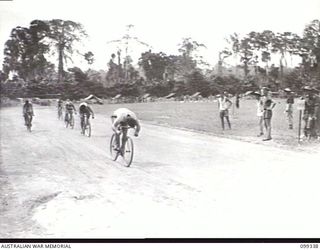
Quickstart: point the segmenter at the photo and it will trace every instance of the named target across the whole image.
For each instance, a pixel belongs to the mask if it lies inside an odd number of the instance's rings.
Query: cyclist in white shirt
[[[112,130],[115,132],[116,136],[116,140],[118,151],[120,147],[120,136],[121,132],[123,133],[121,147],[121,152],[123,152],[126,139],[127,139],[127,129],[120,129],[123,127],[128,127],[133,128],[135,129],[134,136],[138,137],[141,127],[139,121],[135,113],[130,110],[126,108],[120,108],[116,110],[115,110],[112,116],[111,115],[112,125]]]

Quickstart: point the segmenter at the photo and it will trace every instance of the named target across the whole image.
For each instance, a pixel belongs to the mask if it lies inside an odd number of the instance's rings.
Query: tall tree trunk
[[[65,46],[64,39],[64,25],[62,28],[62,33],[60,37],[59,38],[58,51],[59,55],[58,68],[58,79],[59,83],[62,83],[64,80],[64,67],[63,63],[64,55],[64,50]]]
[[[61,83],[62,83],[64,79],[63,80],[64,73],[63,56],[63,45],[61,44],[59,44],[58,53],[59,53],[58,64],[58,82]]]
[[[218,62],[218,75],[221,76],[222,76],[222,62],[220,59]]]
[[[117,77],[116,82],[119,83],[120,83],[121,73],[122,72],[121,65],[121,54],[120,50],[117,51],[118,61],[118,65],[116,69],[117,69],[117,74],[116,79]]]
[[[280,64],[280,85],[281,87],[285,87],[284,84],[283,80],[284,76],[284,68],[287,68],[288,66],[287,61],[285,57],[285,51],[281,51]],[[284,65],[283,63],[284,60]]]
[[[284,65],[283,67],[282,59],[280,59],[280,85],[282,89],[284,87],[283,76],[284,72],[283,74],[284,69],[283,71]]]

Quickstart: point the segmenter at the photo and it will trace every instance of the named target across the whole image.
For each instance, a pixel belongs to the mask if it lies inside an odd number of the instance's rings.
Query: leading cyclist
[[[141,127],[139,121],[135,113],[130,110],[126,108],[120,108],[116,110],[115,110],[112,116],[111,115],[112,125],[112,130],[115,132],[116,136],[117,151],[121,150],[122,153],[124,150],[125,143],[127,138],[127,129],[121,129],[121,127],[125,127],[127,126],[135,129],[134,136],[138,137]],[[122,131],[123,133],[121,147],[120,149],[120,135]]]

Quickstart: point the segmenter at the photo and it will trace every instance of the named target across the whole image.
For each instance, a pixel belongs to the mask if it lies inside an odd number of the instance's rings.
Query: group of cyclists
[[[122,127],[133,128],[134,130],[134,136],[138,136],[141,129],[140,123],[135,113],[127,108],[120,108],[115,110],[111,116],[111,120],[112,124],[111,127],[116,137],[117,151],[123,152],[126,138],[127,136],[127,130],[123,130]],[[67,122],[71,119],[73,119],[73,114],[77,114],[77,110],[74,104],[73,104],[68,98],[65,103],[60,99],[57,101],[58,117],[62,117],[63,109],[65,112],[64,121]],[[80,124],[82,129],[86,117],[89,121],[91,115],[94,120],[94,113],[87,101],[82,101],[79,106]],[[23,107],[23,114],[25,121],[26,127],[29,122],[30,126],[34,115],[33,106],[29,100],[25,100]],[[120,141],[120,136],[121,132],[123,134],[121,144]],[[83,133],[83,130],[80,131]]]
[[[58,112],[58,116],[59,118],[62,117],[62,112],[64,108],[65,110],[65,114],[64,121],[67,123],[74,120],[73,115],[73,113],[77,114],[77,111],[73,103],[68,99],[67,99],[65,104],[63,108],[63,102],[60,98],[57,103]],[[80,103],[79,107],[80,123],[82,129],[84,125],[85,119],[86,118],[89,120],[92,115],[92,119],[94,119],[94,113],[93,111],[86,101],[82,101],[84,102]],[[81,133],[83,133],[83,129],[81,131]]]
[[[110,146],[110,152],[114,160],[118,159],[117,158],[120,154],[124,159],[126,166],[129,167],[132,161],[133,153],[133,146],[132,139],[128,137],[127,133],[129,128],[134,128],[134,136],[138,136],[141,129],[140,123],[135,113],[130,110],[126,108],[120,108],[115,110],[111,116],[111,128],[115,134],[111,137]],[[64,102],[64,101],[60,99],[57,101],[58,119],[63,119],[63,111],[65,111],[64,120],[67,128],[70,123],[72,129],[74,125],[74,114],[77,114],[77,110],[74,104],[68,99]],[[91,126],[89,121],[91,116],[94,120],[94,112],[86,100],[80,103],[78,111],[79,111],[80,119],[81,133],[91,137]],[[23,107],[23,115],[25,120],[25,124],[31,133],[32,119],[33,115],[34,117],[33,106],[29,100],[25,100]],[[89,129],[87,130],[88,125],[89,125]],[[131,149],[127,149],[128,146]],[[120,142],[120,137],[122,139]],[[114,153],[116,154],[114,158]]]
[[[117,151],[123,152],[126,138],[127,136],[127,130],[123,130],[122,127],[127,127],[135,129],[134,136],[138,136],[141,128],[139,120],[134,112],[126,108],[120,108],[115,110],[111,116],[111,120],[112,124],[111,127],[116,136]],[[57,107],[58,109],[58,113],[62,112],[63,108],[65,109],[65,115],[64,119],[66,123],[72,116],[73,118],[73,113],[78,114],[74,104],[68,99],[66,101],[63,107],[63,101],[59,98]],[[83,127],[85,122],[85,118],[89,120],[91,116],[94,120],[94,113],[87,101],[82,101],[79,106],[80,124],[81,128]],[[120,145],[120,135],[122,132],[122,140]],[[80,132],[83,133],[83,130]]]
[[[126,108],[120,108],[115,110],[111,116],[111,127],[116,137],[116,142],[117,146],[116,150],[123,154],[125,143],[127,136],[127,129],[123,129],[123,127],[127,127],[135,129],[134,136],[138,136],[141,128],[139,120],[134,112]],[[80,124],[81,128],[83,127],[85,122],[85,117],[89,120],[91,116],[94,120],[94,113],[92,109],[89,104],[84,100],[79,106]],[[66,121],[72,117],[73,117],[73,112],[77,115],[77,111],[73,103],[67,98],[64,108],[65,108],[65,116],[64,120]],[[63,109],[63,101],[59,98],[57,107],[59,114]],[[122,132],[122,140],[120,144],[120,135]],[[80,132],[83,133],[83,130]]]

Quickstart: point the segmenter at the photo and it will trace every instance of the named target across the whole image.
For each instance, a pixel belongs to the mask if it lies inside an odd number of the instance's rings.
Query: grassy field
[[[136,113],[140,120],[150,123],[160,125],[188,129],[224,137],[238,139],[255,143],[267,144],[275,146],[283,146],[287,148],[302,148],[298,143],[298,124],[299,112],[294,106],[294,129],[289,131],[288,125],[284,111],[285,109],[285,99],[276,99],[277,104],[274,110],[272,125],[272,133],[273,141],[262,142],[262,138],[256,136],[259,132],[258,121],[256,114],[256,100],[240,100],[240,109],[234,108],[230,110],[230,119],[232,126],[232,130],[227,129],[222,132],[219,114],[218,107],[216,102],[168,102],[164,103],[158,102],[150,103],[114,104],[96,105],[93,107],[95,112],[109,116],[116,109],[122,107],[127,107]],[[319,146],[319,142],[305,144],[304,148],[307,147]]]

